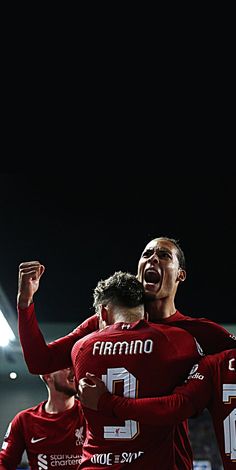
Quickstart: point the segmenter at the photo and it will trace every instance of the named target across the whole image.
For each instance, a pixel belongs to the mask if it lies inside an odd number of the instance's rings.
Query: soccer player
[[[135,276],[128,273],[117,272],[107,279],[100,281],[94,291],[94,306],[97,313],[106,324],[105,328],[90,334],[76,342],[72,349],[72,360],[77,382],[84,377],[89,365],[93,372],[104,380],[110,391],[117,391],[127,397],[154,397],[171,389],[187,371],[186,364],[193,363],[195,357],[201,358],[201,352],[199,346],[193,336],[184,330],[179,328],[153,324],[144,320],[144,291],[142,285]],[[120,469],[124,467],[133,468],[176,470],[173,436],[174,436],[174,426],[162,426],[158,424],[151,426],[139,423],[136,419],[122,421],[84,408],[84,413],[87,423],[86,439],[83,450],[81,469],[96,468],[105,468]]]
[[[76,393],[75,377],[72,368],[67,368],[50,374],[46,374],[41,377],[47,387],[48,393],[48,397],[47,401],[42,402],[35,406],[18,412],[8,427],[2,446],[0,453],[0,470],[16,469],[20,463],[22,458],[23,452],[26,451],[30,467],[33,470],[45,469],[50,470],[54,469],[58,467],[73,470],[77,469],[81,459],[82,450],[85,434],[85,421],[80,401],[75,397]]]
[[[205,354],[211,354],[232,348],[236,348],[236,338],[221,326],[214,322],[205,318],[195,318],[184,315],[175,307],[175,299],[178,287],[182,285],[186,278],[186,269],[184,253],[178,242],[174,239],[166,237],[159,237],[150,241],[144,249],[138,264],[138,278],[143,283],[145,291],[145,306],[149,316],[150,321],[184,328],[194,336],[202,347]],[[193,456],[188,434],[188,423],[186,419],[176,427],[176,434],[175,438],[176,448],[176,460],[182,470],[191,470]]]
[[[178,423],[187,418],[200,413],[206,406],[211,415],[220,452],[225,470],[234,470],[236,466],[236,350],[232,349],[213,355],[209,355],[201,359],[199,364],[194,365],[186,382],[174,390],[173,394],[156,398],[150,398],[132,399],[111,395],[102,380],[90,374],[80,382],[80,398],[83,405],[121,420],[135,419],[141,423],[148,425],[155,425],[160,422],[164,427]]]

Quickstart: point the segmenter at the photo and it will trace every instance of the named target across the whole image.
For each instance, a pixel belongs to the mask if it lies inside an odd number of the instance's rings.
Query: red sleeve
[[[148,398],[132,399],[113,395],[107,392],[101,396],[98,405],[98,410],[111,416],[114,416],[122,420],[131,419],[144,424],[155,425],[171,425],[180,423],[182,421],[203,411],[210,401],[214,387],[212,377],[211,369],[209,365],[208,357],[204,357],[195,368],[186,383],[178,387],[176,387],[173,394],[161,397],[153,398]]]
[[[213,354],[229,349],[236,349],[236,337],[220,325],[208,319],[204,318],[190,318],[192,317],[184,318],[173,322],[169,321],[168,324],[179,327],[184,329],[194,336],[202,348],[205,354]]]
[[[169,396],[154,398],[149,398],[131,399],[105,393],[101,397],[98,404],[98,410],[110,416],[116,417],[122,420],[132,419],[146,425],[165,426],[177,424],[189,417],[195,414],[195,409],[191,401],[187,396],[179,394],[167,395]]]
[[[23,430],[21,424],[20,414],[17,414],[10,424],[7,430],[2,446],[0,453],[0,470],[4,470],[8,469],[11,470],[17,468],[17,466],[21,461],[23,453],[26,447],[24,437]]]
[[[22,309],[18,308],[18,325],[19,335],[25,361],[30,372],[34,374],[42,374],[49,373],[71,366],[71,351],[72,347],[77,340],[98,329],[98,318],[96,314],[90,317],[74,330],[67,335],[47,344],[38,325],[35,312],[34,304],[31,304],[28,308]]]

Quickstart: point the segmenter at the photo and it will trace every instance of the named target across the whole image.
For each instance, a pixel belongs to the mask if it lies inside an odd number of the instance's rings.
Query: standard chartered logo
[[[81,455],[79,454],[51,454],[47,455],[43,454],[38,454],[37,458],[38,460],[38,470],[48,470],[55,467],[68,467],[72,466],[74,467],[78,466],[81,462]]]
[[[38,466],[39,470],[47,470],[48,468],[47,456],[44,454],[38,454]]]

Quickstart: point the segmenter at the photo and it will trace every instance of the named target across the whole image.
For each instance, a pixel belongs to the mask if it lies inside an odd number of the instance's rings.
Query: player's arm
[[[67,335],[49,343],[46,343],[37,321],[34,306],[32,303],[30,307],[24,310],[18,309],[18,325],[19,335],[25,361],[30,372],[34,374],[43,374],[66,368],[71,366],[71,350],[75,342],[79,339],[93,331],[98,329],[98,319],[97,315],[94,315],[85,321],[73,331]]]
[[[195,409],[192,402],[187,396],[177,393],[163,397],[153,398],[148,398],[132,399],[111,394],[107,389],[103,381],[92,374],[87,373],[85,378],[79,380],[79,395],[82,405],[91,409],[100,411],[105,414],[123,420],[132,419],[144,424],[155,425],[159,422],[163,425],[169,425],[176,424],[182,421],[186,418],[195,414]]]
[[[195,337],[198,342],[202,347],[205,354],[214,354],[225,350],[232,349],[236,349],[236,336],[231,333],[222,326],[216,323],[211,320],[205,318],[201,318],[197,319],[188,317],[190,318],[184,320],[178,321],[171,323],[173,326],[177,326],[186,330]]]
[[[5,435],[4,439],[0,453],[0,470],[11,470],[17,468],[17,466],[21,461],[23,453],[25,449],[25,441],[22,426],[21,427],[20,413],[18,413],[9,425]]]
[[[19,270],[18,293],[17,297],[18,325],[19,335],[25,361],[30,372],[34,374],[41,374],[48,373],[71,366],[71,351],[72,347],[76,341],[89,333],[98,329],[98,319],[97,315],[93,315],[69,334],[57,340],[47,344],[39,327],[37,320],[33,301],[34,296],[38,289],[41,277],[45,270],[44,266],[37,261],[20,263]]]
[[[80,399],[83,405],[89,408],[100,411],[110,416],[116,417],[122,420],[132,419],[144,424],[150,424],[158,425],[158,421],[162,425],[169,425],[176,424],[202,411],[207,405],[211,397],[213,387],[211,374],[207,364],[207,358],[203,358],[197,368],[185,384],[175,389],[173,394],[167,396],[154,398],[140,398],[134,399],[113,395],[108,392],[103,382],[92,374],[87,374],[86,378],[81,379],[79,386]]]
[[[162,397],[154,398],[149,398],[131,399],[112,395],[107,391],[100,399],[98,403],[98,410],[107,415],[115,417],[124,420],[131,419],[147,425],[158,425],[165,426],[177,424],[189,417],[193,416],[196,412],[194,405],[188,397],[180,393],[176,393]]]

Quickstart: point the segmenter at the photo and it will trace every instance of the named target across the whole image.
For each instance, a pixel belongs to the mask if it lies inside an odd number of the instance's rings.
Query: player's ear
[[[101,307],[100,316],[101,314],[101,319],[106,322],[108,321],[108,314],[107,309],[105,305],[102,305]]]
[[[44,374],[40,376],[45,383],[48,384],[51,380],[52,382],[52,379],[51,374]]]
[[[177,279],[180,283],[181,282],[185,281],[186,277],[186,271],[184,269],[180,268],[179,267]]]

